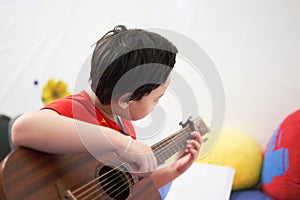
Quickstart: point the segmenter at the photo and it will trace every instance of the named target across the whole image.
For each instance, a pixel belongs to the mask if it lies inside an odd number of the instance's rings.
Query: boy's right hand
[[[151,148],[147,145],[141,142],[135,140],[131,140],[133,141],[130,141],[130,145],[126,151],[119,149],[117,153],[120,157],[120,158],[125,161],[129,163],[132,168],[132,172],[131,170],[130,172],[136,175],[143,176],[147,176],[151,174],[157,167],[157,161],[155,156]]]

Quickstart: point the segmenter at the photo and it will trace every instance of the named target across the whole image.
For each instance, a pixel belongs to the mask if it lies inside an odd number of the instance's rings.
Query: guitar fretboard
[[[186,145],[187,140],[189,140],[193,139],[193,136],[191,135],[192,129],[190,126],[186,125],[185,127],[178,131],[152,146],[151,147],[153,151],[155,156],[156,156],[158,165],[159,165],[163,164],[166,160],[177,152],[183,149]],[[193,122],[194,128],[195,126],[196,131],[200,132],[201,136],[208,132],[208,128],[201,118],[196,118]]]

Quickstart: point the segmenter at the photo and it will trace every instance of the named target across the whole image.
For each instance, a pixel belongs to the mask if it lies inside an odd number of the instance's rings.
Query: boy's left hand
[[[191,140],[187,141],[187,143],[186,148],[182,150],[183,151],[177,153],[177,155],[173,164],[174,164],[175,170],[181,174],[187,170],[193,163],[195,161],[199,154],[202,143],[202,140],[200,134],[201,133],[195,132],[190,133],[194,136],[194,140]]]

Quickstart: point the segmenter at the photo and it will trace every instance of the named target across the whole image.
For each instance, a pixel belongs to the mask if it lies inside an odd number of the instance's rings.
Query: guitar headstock
[[[201,136],[205,135],[208,131],[209,133],[209,129],[201,117],[198,117],[193,120],[192,121],[192,117],[189,117],[185,123],[180,122],[179,125],[180,125],[184,128],[188,127],[192,130],[190,131],[195,131],[199,132]]]

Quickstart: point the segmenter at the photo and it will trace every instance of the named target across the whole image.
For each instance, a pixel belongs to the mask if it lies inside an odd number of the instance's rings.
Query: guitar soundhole
[[[130,187],[133,183],[133,181],[130,174],[116,169],[114,169],[108,166],[105,166],[100,169],[99,174],[99,182],[102,188],[108,196],[115,200],[126,200],[130,193]]]

